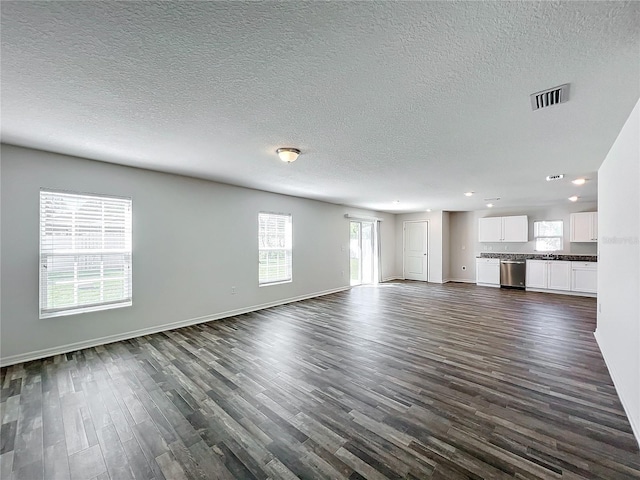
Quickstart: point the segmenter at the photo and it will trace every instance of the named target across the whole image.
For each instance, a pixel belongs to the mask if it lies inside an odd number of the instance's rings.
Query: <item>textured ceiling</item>
[[[264,190],[387,211],[416,211],[426,209],[471,210],[485,208],[483,198],[502,197],[495,205],[512,207],[557,204],[576,192],[586,201],[596,199],[595,173],[640,95],[640,2],[302,2],[3,2],[1,6],[2,142],[122,164],[200,177]],[[529,94],[570,81],[570,102],[532,113]],[[295,146],[304,152],[296,163],[284,165],[274,153],[279,146]],[[573,187],[568,181],[580,174],[593,179],[582,187]],[[567,173],[564,181],[544,182],[546,174]],[[469,199],[462,194],[469,189],[478,193]]]

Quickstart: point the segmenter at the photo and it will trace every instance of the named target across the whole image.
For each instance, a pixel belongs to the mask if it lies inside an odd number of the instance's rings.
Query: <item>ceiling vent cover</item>
[[[546,181],[552,181],[559,180],[564,178],[564,174],[558,174],[554,175],[550,175],[546,177]]]
[[[532,108],[534,111],[568,101],[569,97],[569,84],[563,84],[563,85],[532,94],[530,96]]]

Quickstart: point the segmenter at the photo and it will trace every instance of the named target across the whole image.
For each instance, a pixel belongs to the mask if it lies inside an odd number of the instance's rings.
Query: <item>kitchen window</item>
[[[259,273],[259,286],[292,281],[292,217],[288,214],[280,214],[261,212],[258,217]]]
[[[40,190],[40,318],[45,318],[128,306],[132,305],[132,203],[130,198],[126,198],[45,190]]]
[[[534,221],[534,230],[535,250],[546,252],[563,250],[563,223],[562,219],[557,221]]]

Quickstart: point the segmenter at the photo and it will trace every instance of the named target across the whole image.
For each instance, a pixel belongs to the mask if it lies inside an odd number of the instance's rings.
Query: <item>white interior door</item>
[[[404,279],[428,281],[428,260],[427,251],[428,225],[426,221],[418,221],[414,222],[404,222]]]

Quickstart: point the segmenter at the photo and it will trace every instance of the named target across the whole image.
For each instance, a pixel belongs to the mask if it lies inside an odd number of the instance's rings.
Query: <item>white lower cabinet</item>
[[[476,284],[483,286],[500,287],[500,259],[496,258],[476,258]]]
[[[593,294],[597,293],[597,262],[577,262],[549,260],[527,260],[526,279],[526,289],[542,290],[561,293],[570,292],[574,292],[577,294]]]
[[[572,262],[571,273],[571,290],[575,292],[592,293],[597,293],[597,263],[593,262]]]
[[[526,288],[533,288],[546,289],[548,284],[548,261],[534,260],[526,260],[526,277],[525,284]]]
[[[597,262],[578,262],[555,260],[526,260],[526,289],[547,291],[551,293],[560,293],[592,296],[597,293]],[[500,287],[500,258],[476,258],[476,284],[483,286]]]
[[[571,290],[571,262],[567,261],[550,261],[548,267],[548,288],[552,290],[560,290],[567,291]]]
[[[526,276],[526,280],[525,284],[527,289],[541,289],[546,290],[571,291],[571,262],[567,261],[527,260]]]

